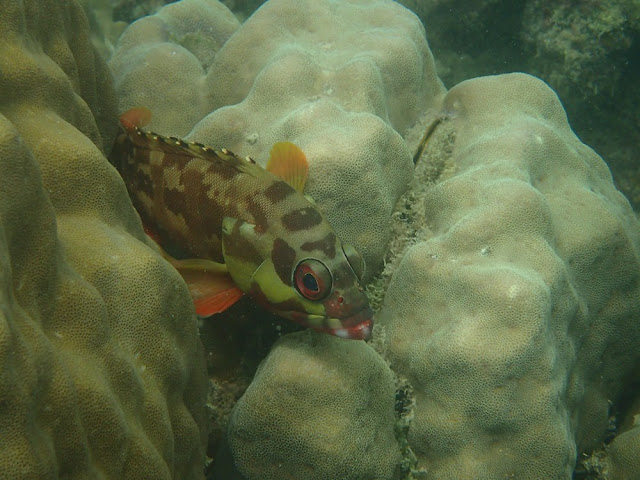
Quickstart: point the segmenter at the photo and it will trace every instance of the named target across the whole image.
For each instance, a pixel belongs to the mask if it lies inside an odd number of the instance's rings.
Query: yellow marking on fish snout
[[[307,316],[305,320],[307,324],[311,327],[316,327],[321,328],[325,326],[325,319],[331,324],[331,320],[336,320],[338,319],[325,318],[324,316],[311,314],[307,314]],[[341,326],[338,321],[338,326],[341,327]],[[330,328],[335,328],[334,326]]]
[[[342,328],[342,324],[340,320],[336,318],[328,317],[326,320],[327,326],[332,329],[335,329]]]

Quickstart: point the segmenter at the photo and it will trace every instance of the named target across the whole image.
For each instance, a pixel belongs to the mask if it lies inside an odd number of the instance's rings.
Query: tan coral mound
[[[207,72],[217,52],[240,24],[222,2],[206,0],[182,0],[167,5],[153,15],[141,18],[129,26],[118,40],[117,49],[109,62],[109,66],[114,75],[120,112],[139,106],[145,106],[154,113],[148,128],[155,132],[184,137],[197,122],[210,112],[206,92],[203,88]]]
[[[270,0],[235,30],[223,21],[230,13],[218,2],[203,4],[202,0],[182,0],[162,9],[158,14],[135,22],[123,34],[111,62],[122,109],[144,104],[156,114],[149,128],[157,133],[179,136],[219,148],[224,147],[265,164],[274,142],[289,140],[303,148],[311,165],[306,193],[310,194],[343,240],[354,245],[367,261],[369,276],[381,263],[389,236],[389,220],[394,204],[410,180],[412,171],[411,152],[403,138],[444,89],[437,76],[422,24],[414,14],[393,1]],[[187,33],[215,32],[219,39],[231,35],[209,62],[190,51],[179,41]],[[171,14],[182,21],[167,21]]]
[[[259,368],[251,385],[236,405],[229,427],[227,442],[236,468],[246,479],[275,480],[285,479],[315,480],[330,479],[353,480],[383,480],[400,478],[400,449],[394,437],[394,375],[379,355],[365,342],[350,341],[308,330],[283,337],[274,346]],[[230,458],[221,456],[217,479],[235,478],[236,472],[225,469]]]
[[[531,479],[570,478],[579,452],[588,452],[600,445],[607,431],[609,410],[637,375],[640,358],[640,239],[637,220],[624,196],[614,188],[609,171],[600,157],[573,135],[557,96],[542,81],[522,73],[469,80],[449,90],[441,110],[443,121],[428,146],[425,161],[444,165],[443,174],[413,207],[424,212],[423,227],[394,272],[377,322],[385,335],[388,357],[395,372],[408,380],[415,390],[415,410],[407,438],[428,478],[487,479],[506,478]]]
[[[638,423],[628,430],[617,435],[607,450],[608,456],[607,460],[609,477],[607,478],[618,480],[631,480],[636,479],[640,470],[640,417]]]
[[[178,274],[145,244],[145,237],[121,180],[102,154],[103,142],[109,145],[116,122],[112,89],[104,65],[89,45],[87,21],[80,7],[74,1],[4,1],[0,26],[0,208],[0,479],[201,479],[207,428],[203,426],[206,385],[202,353],[190,299]]]

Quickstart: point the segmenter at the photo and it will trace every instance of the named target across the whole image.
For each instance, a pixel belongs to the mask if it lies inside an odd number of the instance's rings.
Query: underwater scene
[[[640,159],[640,2],[636,0],[267,0],[0,0],[0,449],[0,480],[640,480]]]

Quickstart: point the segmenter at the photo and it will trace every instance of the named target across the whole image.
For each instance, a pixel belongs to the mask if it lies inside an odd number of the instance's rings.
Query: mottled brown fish
[[[372,326],[372,311],[361,284],[364,267],[363,259],[354,247],[342,243],[330,225],[314,204],[303,193],[308,167],[304,153],[292,143],[281,142],[274,145],[267,168],[263,169],[250,158],[242,158],[224,149],[217,151],[205,146],[147,132],[139,128],[150,122],[150,111],[137,107],[121,116],[122,130],[116,141],[111,159],[125,180],[130,196],[146,227],[161,246],[177,248],[186,259],[179,260],[166,256],[184,278],[193,297],[197,314],[207,316],[225,310],[246,293],[267,310],[316,330],[351,339],[369,339]]]

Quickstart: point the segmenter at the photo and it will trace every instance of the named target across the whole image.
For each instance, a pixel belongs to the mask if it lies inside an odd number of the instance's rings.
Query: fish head
[[[318,331],[350,339],[370,339],[373,313],[361,282],[365,267],[364,260],[354,247],[342,243],[330,227],[322,240],[311,242],[290,237],[286,240],[243,221],[229,218],[224,220],[222,240],[225,262],[233,280],[262,307],[278,315]]]

